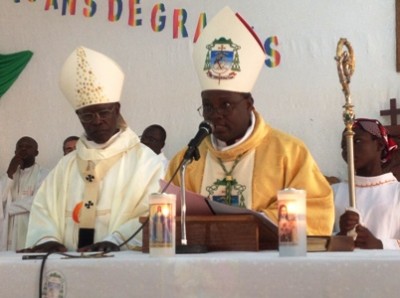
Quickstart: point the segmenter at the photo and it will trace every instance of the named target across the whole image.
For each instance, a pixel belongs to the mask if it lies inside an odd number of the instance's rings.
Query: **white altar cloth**
[[[305,257],[279,257],[278,251],[242,252],[215,252],[203,254],[184,254],[166,258],[154,257],[138,252],[113,252],[114,257],[97,259],[63,259],[58,255],[51,255],[46,263],[44,272],[58,271],[65,277],[65,297],[77,298],[82,297],[198,297],[330,297],[400,297],[400,251],[366,250],[357,250],[353,252],[336,252],[310,253]],[[41,260],[22,260],[22,255],[11,252],[0,253],[0,297],[38,297]]]

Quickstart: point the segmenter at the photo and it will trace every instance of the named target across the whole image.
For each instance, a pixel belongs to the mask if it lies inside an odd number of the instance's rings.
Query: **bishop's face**
[[[88,139],[96,143],[101,144],[106,143],[114,134],[118,132],[118,128],[117,126],[119,115],[120,107],[120,103],[111,103],[107,104],[100,104],[88,106],[80,109],[76,111],[76,112],[85,131]]]
[[[208,90],[202,92],[202,111],[204,119],[212,122],[214,126],[213,135],[218,139],[225,142],[228,145],[234,144],[237,140],[243,137],[251,123],[251,112],[253,109],[253,101],[251,95],[252,94],[218,90]]]

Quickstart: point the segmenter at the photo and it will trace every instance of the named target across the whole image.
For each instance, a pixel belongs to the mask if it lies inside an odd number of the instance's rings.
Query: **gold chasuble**
[[[224,123],[225,117],[228,124],[233,118],[232,110],[237,108],[246,121],[251,115],[244,114],[254,112],[254,117],[251,121],[251,126],[246,128],[247,123],[240,126],[240,131],[247,129],[246,134],[234,144],[223,148],[218,148],[218,142],[212,143],[211,138],[218,137],[218,132],[206,138],[198,147],[201,159],[186,166],[185,184],[187,189],[214,200],[246,207],[255,211],[264,213],[273,220],[277,222],[277,192],[285,188],[305,189],[307,196],[307,230],[309,235],[331,235],[333,226],[334,210],[332,190],[304,143],[293,137],[270,127],[256,111],[232,106],[231,98],[238,96],[233,93],[241,93],[241,97],[245,97],[252,92],[253,87],[265,62],[266,54],[263,44],[252,27],[239,13],[235,13],[227,6],[220,10],[206,26],[193,46],[193,63],[201,86],[203,110],[201,113],[205,120]],[[170,179],[181,161],[186,150],[184,149],[171,159],[165,180]],[[226,97],[231,105],[227,108],[221,105]],[[177,175],[172,182],[178,186],[182,183]],[[247,103],[248,107],[255,108],[252,96]],[[208,115],[204,114],[204,104],[209,105]],[[227,125],[229,129],[239,129],[239,127],[234,128]],[[218,112],[219,118],[214,114]]]
[[[255,125],[254,130],[248,138],[238,145],[224,151],[215,150],[209,137],[199,146],[200,160],[193,162],[187,166],[185,179],[186,189],[209,197],[209,192],[204,192],[205,186],[203,181],[214,181],[226,179],[226,175],[221,171],[205,171],[213,161],[218,165],[216,167],[221,168],[218,162],[234,162],[241,154],[245,154],[238,163],[232,174],[236,179],[237,175],[248,178],[241,181],[247,182],[246,189],[243,193],[243,199],[247,208],[264,213],[273,220],[277,222],[277,192],[282,189],[291,187],[305,190],[307,194],[307,231],[309,235],[331,235],[334,219],[334,208],[332,192],[330,186],[320,171],[311,154],[301,141],[287,134],[272,128],[266,124],[260,114],[255,111]],[[170,178],[182,159],[186,149],[179,152],[170,162],[166,178]],[[253,159],[253,163],[247,160],[248,167],[241,166],[249,156]],[[173,184],[180,185],[180,177],[176,176],[173,180]],[[240,171],[235,174],[239,167]],[[223,173],[217,177],[218,173]]]

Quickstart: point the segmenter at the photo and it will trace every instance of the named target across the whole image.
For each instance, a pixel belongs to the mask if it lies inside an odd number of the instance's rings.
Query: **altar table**
[[[111,253],[114,257],[91,259],[64,259],[58,255],[51,255],[45,264],[44,275],[55,272],[62,276],[64,296],[72,298],[87,297],[201,297],[209,298],[218,297],[344,297],[400,297],[400,251],[366,250],[356,250],[352,252],[326,252],[308,253],[306,257],[279,257],[278,251],[240,252],[216,252],[201,254],[182,254],[171,257],[152,257],[141,252],[127,251]],[[11,252],[2,252],[0,256],[0,297],[38,297],[41,260],[22,260],[22,255]]]

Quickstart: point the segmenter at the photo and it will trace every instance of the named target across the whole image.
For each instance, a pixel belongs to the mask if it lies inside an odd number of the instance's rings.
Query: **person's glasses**
[[[214,113],[218,113],[223,116],[227,116],[232,113],[232,112],[235,108],[243,99],[236,102],[226,102],[221,105],[218,107],[212,107],[214,106],[208,104],[202,105],[197,109],[198,113],[203,117],[208,117],[212,115]]]
[[[81,122],[84,123],[89,123],[93,121],[96,117],[96,115],[101,119],[108,119],[112,117],[114,110],[115,106],[114,106],[110,109],[106,109],[100,110],[96,112],[78,113],[78,116]]]

